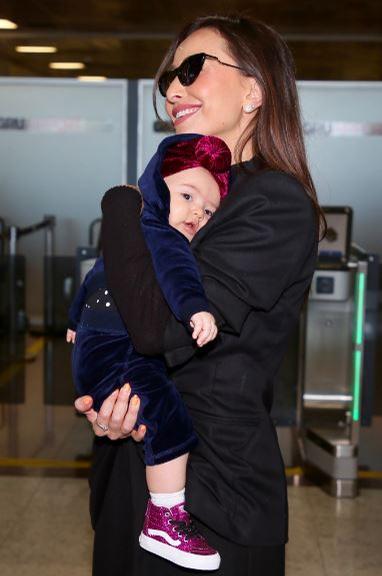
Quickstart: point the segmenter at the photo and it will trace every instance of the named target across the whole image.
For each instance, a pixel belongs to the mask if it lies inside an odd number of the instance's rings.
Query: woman
[[[219,136],[227,143],[234,159],[230,191],[220,210],[191,243],[202,274],[204,286],[214,314],[219,319],[220,334],[214,345],[203,351],[195,348],[187,331],[172,317],[166,323],[164,347],[172,374],[192,417],[200,443],[190,457],[187,480],[188,508],[212,545],[218,549],[222,558],[219,576],[243,575],[279,576],[284,574],[284,554],[287,537],[287,502],[284,469],[275,430],[269,415],[272,404],[272,381],[280,365],[291,329],[295,325],[314,270],[320,215],[314,188],[307,166],[301,128],[292,59],[287,47],[274,31],[261,23],[245,18],[199,18],[183,30],[170,48],[158,72],[156,82],[166,99],[166,109],[177,133],[192,132]],[[135,398],[128,409],[129,390],[128,386],[106,400],[98,415],[92,410],[90,398],[80,398],[76,407],[86,413],[100,439],[96,447],[91,483],[91,507],[95,536],[94,574],[115,576],[157,574],[162,576],[182,574],[184,570],[138,550],[137,539],[145,507],[144,471],[139,444],[124,439],[130,435],[140,441],[145,430],[133,431],[140,400]],[[145,353],[158,351],[150,345],[150,330],[134,330],[134,322],[128,327],[138,351]],[[110,286],[119,306],[123,306],[123,283],[128,284],[121,271]],[[112,234],[111,219],[124,211],[122,206],[105,211],[105,235]],[[156,302],[153,293],[157,288],[154,275],[151,284],[142,288],[149,302]],[[154,308],[145,314],[156,314]]]

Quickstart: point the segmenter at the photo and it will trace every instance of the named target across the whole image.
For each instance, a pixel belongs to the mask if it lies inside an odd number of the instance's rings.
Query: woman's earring
[[[251,103],[248,103],[243,106],[243,111],[246,113],[252,113],[255,109],[256,108],[255,104]]]

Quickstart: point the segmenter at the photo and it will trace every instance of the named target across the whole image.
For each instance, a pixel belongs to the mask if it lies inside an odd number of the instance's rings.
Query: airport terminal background
[[[70,347],[64,340],[68,307],[77,287],[99,252],[100,201],[107,188],[120,183],[133,183],[170,127],[156,118],[152,106],[152,79],[146,78],[80,82],[74,78],[48,78],[5,75],[0,78],[0,560],[0,575],[90,575],[92,536],[88,515],[88,489],[87,485],[93,437],[85,419],[74,412],[70,367]],[[289,489],[291,528],[287,556],[287,576],[382,575],[382,328],[381,302],[382,210],[382,82],[374,81],[303,80],[298,83],[306,142],[314,181],[328,220],[329,233],[322,243],[312,288],[276,382],[273,414],[286,466]]]

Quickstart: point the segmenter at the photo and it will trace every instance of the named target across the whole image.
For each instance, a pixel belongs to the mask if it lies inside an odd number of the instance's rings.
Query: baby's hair
[[[166,177],[181,171],[197,167],[203,167],[213,176],[218,184],[221,198],[224,198],[228,194],[229,175],[229,171],[231,164],[231,153],[227,146],[221,139],[214,136],[199,136],[191,139],[180,141],[167,148],[162,165],[162,176]]]

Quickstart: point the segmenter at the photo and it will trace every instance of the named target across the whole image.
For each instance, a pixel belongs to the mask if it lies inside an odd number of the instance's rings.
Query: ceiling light
[[[16,45],[15,50],[20,53],[53,53],[57,52],[57,48],[53,46],[17,46]]]
[[[107,79],[107,77],[103,76],[92,76],[88,75],[90,76],[77,76],[78,80],[82,81],[91,82],[95,82],[106,81]]]
[[[15,29],[18,27],[17,24],[9,20],[0,18],[0,29]]]
[[[52,62],[48,65],[51,69],[64,70],[76,70],[85,68],[85,64],[80,62]]]

